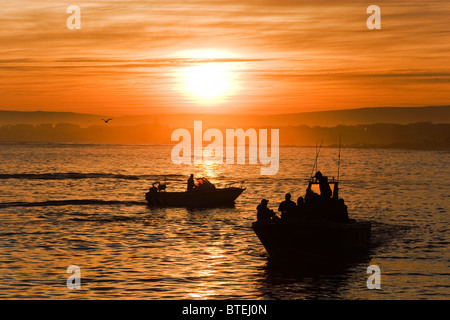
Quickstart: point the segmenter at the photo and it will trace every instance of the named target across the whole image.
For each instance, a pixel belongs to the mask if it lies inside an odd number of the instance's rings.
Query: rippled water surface
[[[304,271],[272,265],[259,241],[251,229],[251,223],[255,218],[255,208],[262,197],[270,199],[269,206],[276,209],[285,192],[291,192],[295,198],[304,193],[315,155],[315,148],[280,148],[280,170],[276,176],[260,176],[260,165],[173,165],[170,159],[171,147],[165,146],[2,144],[0,150],[0,263],[2,274],[0,285],[0,298],[113,299],[433,299],[450,298],[449,241],[449,152],[424,151],[344,149],[342,154],[341,177],[341,196],[345,198],[352,218],[373,220],[373,247],[367,259],[336,270],[324,272]],[[170,190],[185,189],[185,182],[191,172],[221,184],[245,180],[246,191],[239,197],[234,208],[195,210],[166,208],[153,210],[145,205],[144,194],[151,183],[157,180],[166,181]],[[331,176],[337,173],[337,149],[321,149],[318,169]],[[367,290],[367,267],[373,263],[381,268],[381,290]],[[66,268],[74,264],[81,268],[81,290],[68,290]]]

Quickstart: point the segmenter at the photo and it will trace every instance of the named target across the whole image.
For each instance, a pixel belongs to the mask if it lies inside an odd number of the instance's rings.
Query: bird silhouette
[[[108,119],[104,120],[106,119],[101,119],[106,123],[107,123],[111,120],[114,120],[110,118]]]

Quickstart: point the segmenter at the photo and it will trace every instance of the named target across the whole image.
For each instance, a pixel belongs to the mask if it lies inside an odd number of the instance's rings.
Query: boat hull
[[[339,223],[321,222],[255,222],[251,225],[254,231],[272,259],[280,260],[297,260],[305,262],[316,262],[323,263],[327,262],[346,261],[363,256],[367,254],[370,246],[371,226],[370,222]]]
[[[146,199],[150,206],[167,207],[186,207],[190,208],[209,207],[232,206],[235,200],[245,189],[243,188],[229,187],[231,188],[218,188],[211,190],[179,192],[168,192],[146,193]]]

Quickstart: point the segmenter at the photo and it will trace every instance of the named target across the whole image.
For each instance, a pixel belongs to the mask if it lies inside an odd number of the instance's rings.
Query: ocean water
[[[450,163],[449,152],[372,149],[342,149],[340,195],[346,200],[351,218],[373,221],[372,249],[368,258],[331,271],[301,272],[288,266],[274,266],[251,228],[256,216],[255,207],[263,197],[270,200],[269,207],[276,209],[286,192],[291,192],[294,199],[304,194],[315,157],[315,148],[280,148],[280,170],[276,176],[260,176],[260,165],[175,165],[170,162],[170,146],[39,144],[1,144],[0,151],[0,265],[2,275],[0,298],[9,299],[358,299],[450,299],[449,237]],[[152,209],[146,206],[143,196],[153,181],[166,181],[170,190],[182,190],[190,173],[206,177],[218,185],[243,181],[247,189],[237,200],[234,208],[191,210],[179,208]],[[318,165],[323,174],[335,177],[337,170],[337,148],[322,148]],[[369,290],[366,286],[368,265],[378,265],[381,270],[381,290]],[[78,265],[81,271],[81,289],[67,289],[67,267]]]

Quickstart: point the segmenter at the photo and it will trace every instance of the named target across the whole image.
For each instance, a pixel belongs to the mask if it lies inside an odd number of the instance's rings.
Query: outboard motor
[[[159,192],[167,190],[166,189],[166,184],[161,184],[159,181],[158,183],[158,190]]]

